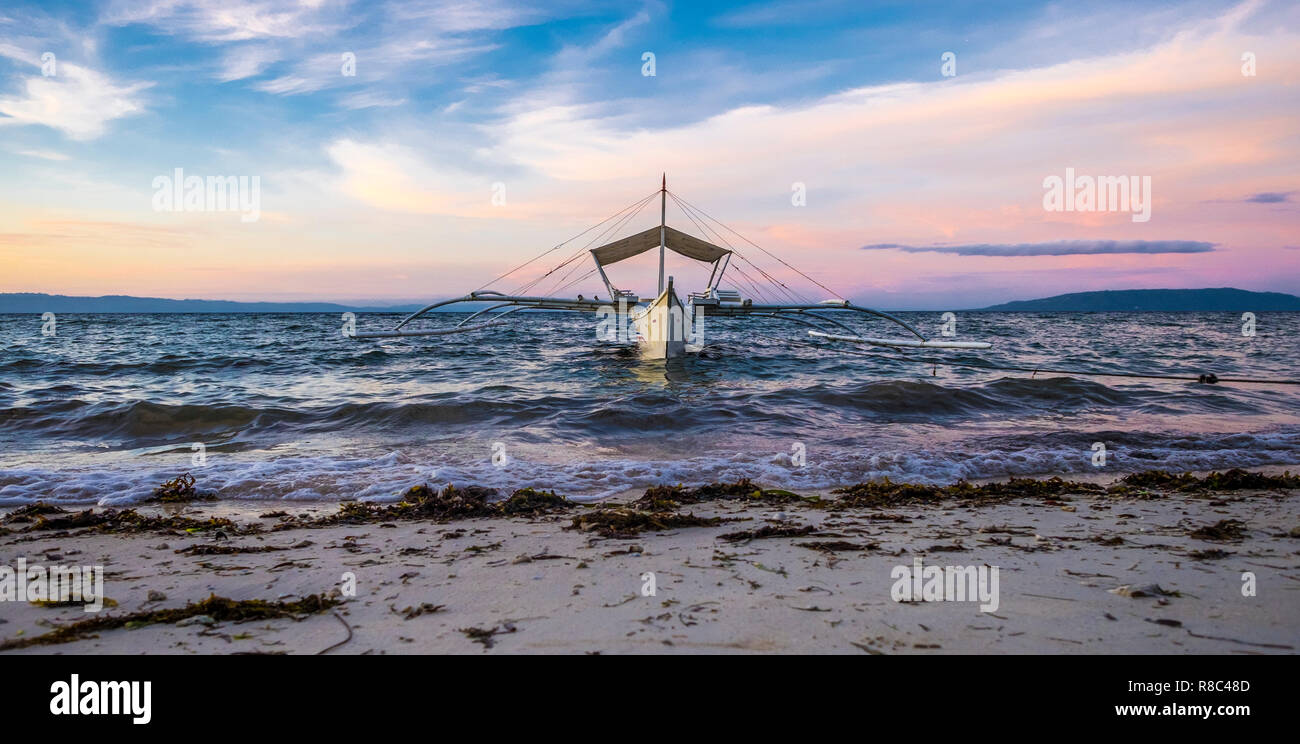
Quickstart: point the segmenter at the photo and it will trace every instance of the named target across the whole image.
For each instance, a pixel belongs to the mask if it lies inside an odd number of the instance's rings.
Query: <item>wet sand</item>
[[[645,532],[626,540],[569,527],[574,516],[610,505],[576,506],[565,514],[435,521],[419,520],[266,531],[278,521],[257,514],[284,507],[260,504],[256,510],[200,503],[182,508],[190,518],[236,513],[239,525],[260,524],[264,530],[250,536],[178,531],[123,534],[16,530],[0,536],[0,564],[102,564],[113,615],[181,606],[216,595],[233,599],[292,600],[317,593],[335,596],[338,606],[310,616],[239,623],[193,620],[110,630],[74,642],[13,649],[17,654],[158,653],[804,653],[894,654],[899,653],[1295,653],[1300,644],[1300,506],[1293,490],[1167,493],[1137,499],[1087,492],[982,504],[950,503],[836,511],[807,505],[722,501],[683,505],[678,512],[730,520],[717,525]],[[911,567],[918,556],[928,565],[998,566],[998,608],[984,613],[976,601],[894,601],[895,567]],[[14,642],[90,616],[78,607],[48,608],[23,602],[0,602],[0,639]],[[767,526],[812,529],[806,535],[729,541],[720,536]],[[1190,533],[1227,519],[1243,522],[1244,535],[1213,541]],[[194,556],[175,552],[196,545],[287,549]],[[1254,574],[1255,596],[1243,596],[1244,573]],[[332,514],[332,506],[318,505],[293,511]],[[345,574],[355,575],[355,596],[346,596]],[[647,597],[649,573],[654,573],[654,595]]]

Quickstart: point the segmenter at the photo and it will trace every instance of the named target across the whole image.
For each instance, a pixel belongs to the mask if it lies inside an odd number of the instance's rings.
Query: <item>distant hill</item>
[[[1300,297],[1276,292],[1258,292],[1229,288],[1109,290],[1065,294],[1047,298],[1010,302],[983,308],[982,311],[1071,312],[1119,312],[1150,311],[1154,312],[1203,311],[1257,312],[1264,311],[1300,311]]]
[[[319,312],[340,313],[348,311],[359,312],[412,312],[422,306],[413,304],[376,307],[319,302],[246,302],[186,299],[182,300],[113,295],[96,297],[71,296],[36,293],[0,293],[0,313],[230,313]]]

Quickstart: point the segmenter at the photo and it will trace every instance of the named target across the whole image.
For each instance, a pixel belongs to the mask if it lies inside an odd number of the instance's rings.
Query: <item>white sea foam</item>
[[[1094,467],[1086,443],[1031,442],[1028,438],[981,447],[949,446],[931,449],[866,452],[817,447],[809,448],[805,466],[796,466],[787,452],[747,450],[684,458],[640,459],[617,457],[551,462],[515,455],[504,468],[485,461],[437,462],[395,450],[371,457],[311,456],[262,457],[234,455],[211,459],[206,467],[193,470],[201,490],[212,491],[225,500],[336,502],[347,500],[392,501],[413,485],[476,485],[499,489],[504,494],[521,487],[548,488],[577,500],[593,500],[661,484],[700,484],[749,478],[765,486],[817,492],[878,478],[936,484],[1017,476],[1064,475],[1102,477],[1155,468],[1181,472],[1300,463],[1300,435],[1287,432],[1192,437],[1167,437],[1112,447],[1106,468]],[[157,485],[185,470],[148,463],[95,467],[84,465],[61,468],[25,467],[0,471],[0,506],[14,506],[42,500],[55,503],[119,506],[144,502]]]

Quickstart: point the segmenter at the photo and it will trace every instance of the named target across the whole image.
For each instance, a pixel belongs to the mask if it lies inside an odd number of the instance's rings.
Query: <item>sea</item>
[[[53,329],[37,315],[0,315],[0,507],[34,503],[129,505],[146,500],[161,482],[190,473],[200,489],[232,502],[387,501],[418,484],[542,488],[585,501],[626,494],[657,484],[693,484],[749,478],[764,486],[817,494],[871,479],[941,483],[1053,475],[1104,481],[1140,470],[1200,471],[1300,464],[1300,386],[1087,376],[1081,372],[1300,380],[1300,313],[1257,313],[1252,330],[1238,313],[956,313],[954,339],[992,342],[989,351],[904,350],[836,344],[813,338],[802,325],[774,320],[707,318],[700,354],[673,361],[643,359],[635,347],[599,340],[594,316],[568,313],[514,313],[506,325],[462,335],[371,341],[349,339],[337,314],[59,314]],[[898,314],[928,334],[939,337],[947,320],[938,312]],[[358,314],[357,330],[387,330],[401,315]],[[900,337],[897,325],[852,321],[866,335]],[[439,312],[419,321],[429,328],[450,328],[466,316]]]

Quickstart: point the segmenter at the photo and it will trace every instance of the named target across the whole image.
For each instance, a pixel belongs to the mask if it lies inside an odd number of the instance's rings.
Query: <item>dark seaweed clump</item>
[[[687,488],[682,485],[650,487],[642,496],[631,504],[638,508],[653,511],[672,511],[684,505],[717,500],[760,500],[771,503],[786,503],[798,501],[816,501],[816,497],[804,497],[789,491],[777,489],[761,489],[747,478],[732,483],[722,483],[716,482],[694,488]]]
[[[131,533],[153,531],[183,531],[192,533],[213,530],[218,530],[233,534],[243,534],[257,531],[257,527],[240,527],[227,518],[197,519],[178,515],[154,516],[142,514],[132,509],[121,510],[107,509],[99,511],[92,509],[76,512],[71,512],[63,508],[39,503],[17,510],[4,519],[5,523],[26,523],[25,531],[65,530],[82,529],[98,533]]]
[[[681,527],[714,526],[721,524],[723,520],[717,517],[709,518],[698,517],[693,514],[685,514],[669,512],[649,512],[623,508],[605,508],[575,516],[567,529],[575,529],[593,531],[605,538],[629,539],[647,531],[664,531]]]
[[[757,529],[734,532],[720,535],[718,539],[730,542],[736,542],[763,539],[789,537],[802,537],[817,531],[816,527],[812,525],[795,526],[787,525],[765,525]]]
[[[212,492],[200,492],[195,487],[196,479],[191,475],[187,473],[162,484],[156,488],[148,501],[164,503],[185,503],[204,500],[214,500],[218,497]]]
[[[1239,520],[1220,520],[1220,521],[1212,525],[1208,525],[1189,531],[1188,535],[1192,538],[1209,541],[1235,541],[1246,537],[1245,523]]]
[[[462,519],[502,516],[539,515],[567,510],[574,505],[569,500],[550,491],[544,491],[528,488],[517,490],[504,500],[492,500],[500,494],[496,489],[475,486],[459,487],[450,484],[439,492],[426,485],[418,485],[407,490],[397,504],[379,504],[364,502],[349,502],[342,505],[336,514],[310,521],[287,521],[276,526],[276,530],[308,526],[328,526],[338,524],[357,524],[403,520],[428,520],[441,522]]]
[[[879,548],[879,543],[871,543],[863,544],[840,540],[835,541],[816,541],[797,543],[798,546],[829,553],[845,551],[871,551]]]
[[[508,498],[503,501],[492,504],[500,513],[508,515],[532,515],[549,513],[567,510],[573,505],[568,499],[551,491],[542,491],[531,488],[525,488],[516,491]]]
[[[863,483],[833,491],[843,495],[832,504],[832,508],[887,508],[908,505],[933,505],[946,501],[960,501],[975,505],[1024,498],[1054,499],[1067,494],[1102,492],[1102,488],[1095,484],[1069,481],[1054,477],[1049,479],[1013,478],[1007,481],[977,485],[962,481],[946,486],[934,486],[912,483],[895,483],[886,478],[879,482]]]
[[[51,514],[66,513],[61,507],[47,504],[43,501],[19,507],[1,519],[0,523],[6,524],[19,523],[30,523],[41,517]]]
[[[1128,497],[1154,497],[1152,491],[1207,492],[1300,488],[1300,477],[1287,473],[1275,476],[1235,469],[1224,472],[1213,472],[1203,478],[1188,474],[1174,474],[1158,470],[1129,474],[1107,488],[1090,483],[1069,481],[1056,477],[1048,479],[1012,478],[1007,481],[975,485],[962,481],[946,486],[933,486],[911,483],[894,483],[887,478],[882,481],[859,484],[833,492],[844,495],[832,504],[832,508],[886,508],[913,504],[932,505],[947,501],[959,501],[974,505],[1026,498],[1053,500],[1072,494],[1101,494]]]
[[[472,641],[482,645],[485,652],[495,646],[495,636],[504,634],[515,633],[517,629],[515,625],[508,621],[500,625],[490,628],[468,627],[458,629]]]
[[[244,546],[209,544],[205,543],[191,545],[184,548],[173,550],[176,554],[196,556],[224,555],[275,552],[309,547],[314,543],[305,540],[294,545],[286,546],[261,545],[257,546]]]
[[[129,626],[135,628],[150,624],[175,623],[192,617],[207,616],[215,622],[246,622],[288,617],[297,620],[304,616],[326,611],[339,603],[324,595],[311,595],[293,602],[271,602],[263,600],[236,600],[210,595],[208,599],[179,608],[151,610],[119,615],[101,615],[60,626],[51,632],[37,636],[7,640],[0,644],[0,651],[43,645],[52,645],[75,641],[96,633]]]
[[[1212,560],[1219,560],[1234,555],[1234,553],[1220,549],[1212,549],[1201,551],[1194,551],[1187,554],[1190,559],[1203,561]]]
[[[1125,495],[1143,489],[1166,491],[1189,492],[1288,489],[1300,488],[1300,477],[1285,472],[1281,475],[1267,475],[1235,468],[1224,472],[1212,472],[1203,478],[1199,478],[1189,473],[1175,474],[1160,470],[1145,471],[1124,476],[1119,482],[1107,489],[1109,493]]]

